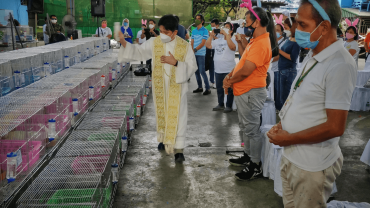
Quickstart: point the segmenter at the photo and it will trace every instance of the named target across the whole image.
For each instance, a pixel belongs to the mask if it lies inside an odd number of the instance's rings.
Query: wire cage
[[[0,179],[2,187],[0,190],[0,200],[4,200],[20,185],[27,176],[39,163],[45,154],[45,148],[46,146],[45,137],[47,133],[45,127],[40,125],[19,125],[11,131],[0,140],[0,162],[1,172]],[[15,162],[10,155],[15,155]]]
[[[106,167],[110,166],[109,161],[109,157],[91,157],[83,163],[78,163],[78,166],[75,165],[76,161],[80,157],[63,157],[53,159],[45,169],[40,174],[32,184],[16,202],[17,206],[25,206],[34,205],[31,207],[40,206],[45,206],[52,207],[58,205],[58,207],[90,206],[97,207],[108,207],[111,196],[110,174],[106,178],[102,177]]]
[[[88,130],[107,129],[111,129],[118,130],[122,136],[126,134],[127,119],[126,116],[126,112],[122,111],[107,111],[105,112],[89,112],[81,123],[77,128],[79,130]]]
[[[127,125],[126,131],[130,137],[131,130],[134,130],[134,125],[133,127],[132,123],[130,128],[130,118],[135,118],[134,114],[136,109],[136,106],[134,106],[133,102],[125,102],[110,100],[103,100],[98,103],[98,104],[93,110],[93,112],[117,112],[115,111],[122,112],[126,112],[126,121]]]

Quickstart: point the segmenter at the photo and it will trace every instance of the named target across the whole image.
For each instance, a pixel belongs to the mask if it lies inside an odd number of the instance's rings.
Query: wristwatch
[[[194,51],[195,52],[199,51],[195,48]]]
[[[178,65],[178,60],[174,66],[177,67]]]

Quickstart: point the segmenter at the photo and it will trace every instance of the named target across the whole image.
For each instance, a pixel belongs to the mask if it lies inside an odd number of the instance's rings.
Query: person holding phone
[[[225,38],[215,38],[216,34],[215,29],[210,33],[210,36],[206,42],[207,49],[212,49],[215,51],[213,60],[215,64],[215,70],[216,86],[218,98],[218,105],[212,111],[223,111],[224,113],[228,113],[232,112],[232,106],[234,99],[233,91],[232,88],[228,88],[226,108],[224,101],[225,92],[223,88],[223,81],[227,75],[231,72],[236,65],[235,60],[235,52],[237,49],[237,42],[232,38],[233,32],[231,23],[227,22],[224,27],[219,33]]]
[[[123,34],[127,42],[130,42],[131,44],[133,43],[132,39],[133,35],[131,28],[129,26],[129,20],[126,18],[125,18],[122,23],[121,31]]]
[[[140,45],[146,41],[146,40],[145,36],[144,38],[140,38],[142,37],[142,34],[146,28],[146,25],[144,24],[143,23],[141,29],[143,30],[138,31],[137,36],[136,42]]]
[[[156,24],[155,20],[151,19],[147,22],[149,22],[149,29],[146,28],[143,30],[141,38],[146,38],[146,40],[148,40],[152,37],[156,37],[160,34],[158,30],[156,29],[155,28]]]

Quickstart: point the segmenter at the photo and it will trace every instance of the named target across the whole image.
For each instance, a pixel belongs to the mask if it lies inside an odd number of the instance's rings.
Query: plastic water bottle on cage
[[[112,183],[114,184],[118,183],[118,164],[116,163],[112,163],[111,167],[112,177]]]
[[[44,65],[44,77],[50,76],[52,73],[52,68],[51,64],[50,64],[47,62],[45,62]]]
[[[153,80],[149,79],[149,89],[153,88],[152,87],[152,81]]]
[[[94,98],[94,88],[95,87],[91,86],[89,88],[89,100],[93,100]]]
[[[123,136],[122,139],[121,143],[122,147],[121,145],[122,154],[123,153],[127,151],[128,144],[128,141],[126,136]]]
[[[73,111],[75,116],[78,115],[78,110],[79,112],[78,105],[78,100],[79,99],[76,98],[72,99],[73,109]]]
[[[140,117],[141,111],[141,105],[139,104],[137,105],[137,109],[136,113],[137,115],[135,116]]]
[[[146,87],[146,95],[149,96],[150,91],[149,87]]]
[[[8,183],[15,181],[16,176],[17,162],[17,154],[13,152],[7,154],[7,170],[6,177],[8,181]]]
[[[115,80],[116,78],[116,70],[114,69],[112,69],[112,80]]]
[[[135,129],[134,117],[130,117],[129,119],[129,123],[130,131],[134,131]]]
[[[143,100],[143,104],[145,107],[147,100],[147,95],[144,95]]]
[[[115,22],[114,25],[114,39],[118,42],[120,41],[119,34],[119,33],[121,29],[121,23],[119,22]]]
[[[70,64],[69,63],[70,61],[69,56],[65,56],[64,59],[64,61],[65,69],[69,68]]]
[[[103,50],[104,52],[107,51],[107,46],[105,42],[103,45]]]
[[[85,60],[89,59],[89,48],[87,48],[85,52]]]
[[[105,75],[102,75],[101,78],[101,87],[104,88],[105,86]]]
[[[81,52],[77,52],[79,53],[75,56],[75,63],[77,64],[81,62]]]
[[[120,63],[117,63],[117,73],[119,74],[121,70],[122,70],[121,65]]]
[[[48,124],[49,129],[48,130],[48,134],[49,142],[53,141],[55,139],[56,133],[56,120],[54,119],[49,119],[48,123],[49,125]]]
[[[100,50],[99,46],[96,46],[96,48],[94,52],[95,52],[94,56],[98,56],[96,55],[100,54]]]
[[[15,85],[16,89],[19,89],[21,86],[21,75],[20,71],[16,71],[14,72],[15,76]]]

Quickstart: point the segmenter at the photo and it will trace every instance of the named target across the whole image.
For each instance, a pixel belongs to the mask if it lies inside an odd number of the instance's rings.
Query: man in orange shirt
[[[241,59],[234,69],[224,80],[224,89],[232,87],[234,92],[235,100],[238,110],[240,133],[244,143],[244,155],[237,159],[229,159],[230,164],[236,166],[246,166],[246,168],[234,176],[239,180],[248,180],[262,176],[261,160],[262,143],[259,130],[260,126],[260,115],[267,96],[266,83],[267,72],[269,67],[272,56],[272,52],[270,40],[270,35],[267,31],[267,28],[271,22],[273,29],[273,19],[261,8],[257,7],[253,9],[257,17],[249,10],[246,14],[246,24],[252,31],[252,39],[246,48]]]

